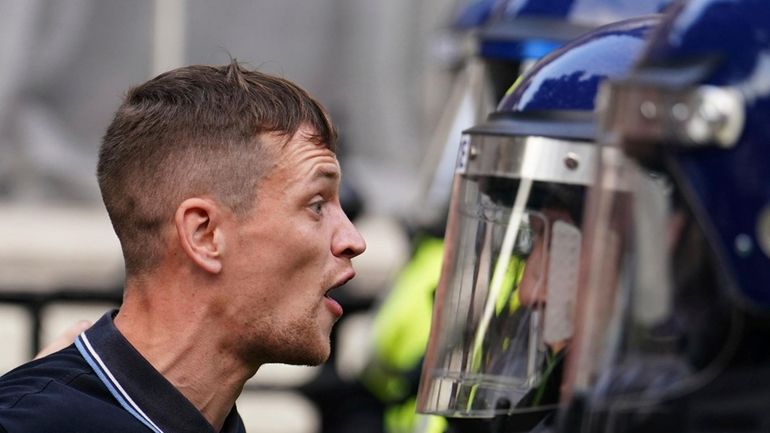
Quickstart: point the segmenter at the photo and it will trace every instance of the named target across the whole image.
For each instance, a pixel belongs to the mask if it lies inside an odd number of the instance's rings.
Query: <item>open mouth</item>
[[[347,275],[332,286],[324,293],[325,303],[331,312],[338,318],[344,313],[340,304],[329,295],[331,291],[340,287],[346,284],[356,274],[352,273]]]
[[[339,280],[334,285],[327,289],[325,293],[324,294],[325,297],[329,297],[330,292],[334,290],[343,286],[355,276],[355,275],[356,274],[352,273],[345,276]]]

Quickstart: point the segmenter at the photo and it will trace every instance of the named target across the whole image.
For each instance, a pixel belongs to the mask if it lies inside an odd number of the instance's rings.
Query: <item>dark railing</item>
[[[41,347],[42,325],[42,310],[50,304],[58,303],[98,304],[111,303],[118,307],[122,299],[122,287],[117,287],[107,290],[103,290],[76,288],[62,288],[52,291],[41,292],[31,291],[14,291],[4,290],[0,291],[0,303],[20,306],[25,309],[29,316],[32,331],[30,348],[32,357],[40,351]]]

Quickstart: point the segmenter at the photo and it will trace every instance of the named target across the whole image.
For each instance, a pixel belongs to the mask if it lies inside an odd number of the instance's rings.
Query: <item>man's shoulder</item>
[[[55,384],[69,386],[84,380],[83,376],[93,375],[93,371],[74,347],[70,346],[58,352],[43,358],[26,363],[14,369],[0,377],[0,409],[10,409],[29,396],[45,392],[51,386]]]
[[[125,423],[130,426],[136,425],[135,420],[122,409],[73,345],[59,352],[23,365],[0,377],[0,432],[33,431],[62,432],[74,431],[81,432],[97,431],[105,426],[113,426]],[[119,429],[111,431],[133,431]]]

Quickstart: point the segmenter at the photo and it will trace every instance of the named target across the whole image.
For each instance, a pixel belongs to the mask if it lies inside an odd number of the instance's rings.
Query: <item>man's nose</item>
[[[335,256],[348,258],[351,259],[363,253],[366,248],[366,243],[363,237],[350,220],[341,210],[340,213],[340,226],[335,234],[332,246],[332,251]]]

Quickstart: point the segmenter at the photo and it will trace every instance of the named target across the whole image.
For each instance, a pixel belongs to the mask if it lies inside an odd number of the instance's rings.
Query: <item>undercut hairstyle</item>
[[[229,65],[218,66],[196,65],[172,70],[129,90],[107,130],[100,147],[97,176],[103,200],[123,251],[127,275],[135,275],[153,268],[159,262],[164,242],[161,231],[165,224],[173,222],[176,209],[185,199],[196,196],[210,196],[231,209],[239,217],[246,215],[255,204],[257,183],[275,164],[279,149],[268,149],[265,143],[278,141],[284,145],[302,128],[313,134],[303,138],[334,151],[337,135],[327,111],[305,91],[288,80],[244,68],[234,59]],[[278,139],[267,141],[266,134]]]

